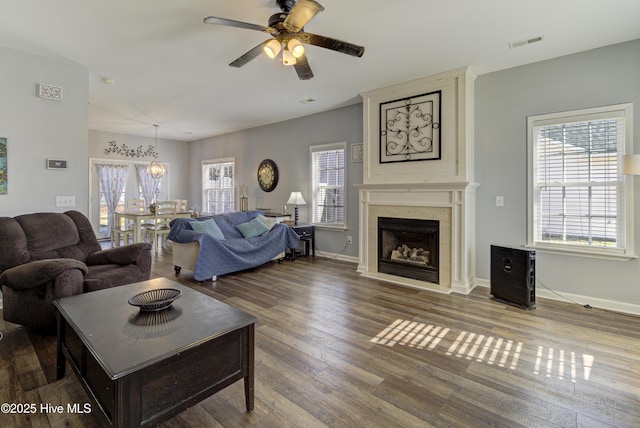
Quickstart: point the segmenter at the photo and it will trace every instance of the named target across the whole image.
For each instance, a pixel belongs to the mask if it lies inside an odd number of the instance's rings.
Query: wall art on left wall
[[[0,136],[0,195],[7,194],[8,189],[7,180],[7,139]]]

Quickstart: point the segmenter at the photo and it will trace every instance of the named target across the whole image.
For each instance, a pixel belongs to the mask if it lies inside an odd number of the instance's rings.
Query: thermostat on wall
[[[67,169],[68,164],[68,160],[56,159],[47,159],[47,169]]]

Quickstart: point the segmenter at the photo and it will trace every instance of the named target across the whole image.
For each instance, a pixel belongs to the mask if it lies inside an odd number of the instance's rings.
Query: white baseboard
[[[359,262],[359,258],[357,257],[333,253],[321,251],[316,251],[316,256],[333,259],[338,260],[355,263],[357,264]]]
[[[623,313],[634,315],[640,315],[640,305],[621,302],[598,298],[590,296],[573,294],[559,291],[557,292],[560,296],[544,288],[536,286],[536,298],[542,298],[570,303],[572,301],[577,302],[582,305],[588,304],[592,307]],[[484,279],[476,279],[476,285],[481,287],[490,288],[490,280]]]

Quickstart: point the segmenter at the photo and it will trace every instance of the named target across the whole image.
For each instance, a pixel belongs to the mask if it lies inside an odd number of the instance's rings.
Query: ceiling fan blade
[[[304,32],[300,34],[299,39],[301,42],[321,47],[339,52],[358,57],[361,57],[364,53],[365,48],[357,45],[331,38],[310,33]]]
[[[249,23],[222,18],[210,16],[203,19],[203,22],[209,24],[213,24],[229,26],[239,28],[249,29],[271,33],[276,30],[269,27],[264,26],[256,24]]]
[[[268,39],[250,50],[229,64],[230,66],[239,68],[243,66],[260,55],[263,51],[264,45],[272,39]]]
[[[294,64],[294,67],[298,76],[300,80],[308,80],[314,77],[314,75],[307,60],[306,55],[302,55],[302,56],[296,59],[296,64]]]
[[[318,13],[326,9],[323,6],[314,0],[298,0],[291,9],[283,24],[286,29],[290,32],[298,32]]]

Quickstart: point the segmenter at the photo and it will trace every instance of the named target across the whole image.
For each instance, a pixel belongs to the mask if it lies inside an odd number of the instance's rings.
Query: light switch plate
[[[56,199],[56,207],[74,207],[75,205],[75,196],[57,196]]]

